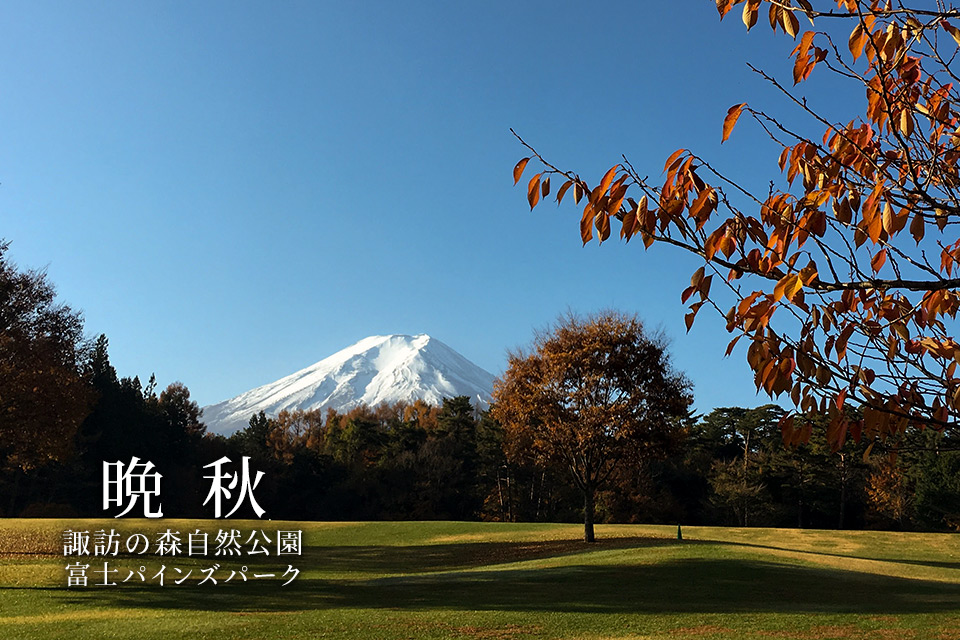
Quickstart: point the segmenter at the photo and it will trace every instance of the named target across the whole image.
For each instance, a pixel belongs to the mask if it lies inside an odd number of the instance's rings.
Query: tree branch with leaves
[[[804,0],[716,0],[721,18],[742,4],[741,18],[749,31],[765,11],[772,29],[793,40],[793,87],[752,66],[774,91],[783,94],[816,125],[806,132],[744,102],[731,107],[722,120],[721,139],[725,143],[745,113],[769,136],[779,153],[771,158],[771,173],[781,177],[766,193],[756,193],[693,151],[680,148],[665,160],[662,183],[641,175],[625,156],[592,185],[575,172],[554,166],[518,136],[530,153],[513,168],[518,183],[532,160],[541,169],[526,182],[530,209],[547,199],[554,179],[558,204],[567,196],[582,208],[580,231],[584,245],[595,237],[602,243],[610,238],[616,224],[624,241],[638,237],[646,248],[658,242],[701,256],[704,262],[680,297],[690,307],[685,319],[688,331],[704,304],[722,314],[731,337],[726,356],[743,340],[757,388],[773,397],[788,396],[798,410],[782,420],[783,439],[790,445],[808,440],[811,426],[795,416],[815,412],[829,415],[828,440],[838,450],[847,437],[889,438],[913,426],[955,430],[960,418],[960,345],[953,330],[960,303],[960,236],[955,229],[960,220],[960,95],[954,66],[960,44],[960,11],[939,1],[932,7],[911,7],[899,2],[843,0],[813,4]],[[800,90],[815,71],[863,88],[864,101],[842,121],[831,119],[812,108]],[[810,21],[811,29],[801,32],[801,19]],[[855,420],[848,408],[863,409]]]

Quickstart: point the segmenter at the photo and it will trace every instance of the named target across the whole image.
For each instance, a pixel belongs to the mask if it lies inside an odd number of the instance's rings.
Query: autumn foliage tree
[[[551,164],[534,151],[513,169],[518,182],[531,159],[539,170],[526,184],[531,209],[551,193],[550,178],[558,185],[556,200],[571,199],[582,207],[581,239],[608,240],[617,224],[621,239],[671,245],[704,258],[681,297],[689,305],[688,328],[704,304],[724,314],[732,338],[727,354],[742,340],[758,388],[773,396],[788,395],[800,412],[830,413],[828,439],[838,449],[848,435],[884,438],[903,433],[910,425],[956,429],[960,415],[960,343],[953,333],[960,295],[960,236],[956,231],[960,218],[960,80],[955,62],[960,44],[960,11],[939,1],[912,7],[899,1],[715,0],[721,18],[737,9],[748,31],[764,18],[775,32],[782,32],[793,61],[792,85],[754,68],[814,126],[804,131],[745,103],[732,106],[723,119],[721,133],[724,142],[745,114],[773,140],[777,150],[770,156],[771,179],[780,174],[767,193],[755,193],[690,149],[679,149],[665,160],[663,181],[650,182],[626,160],[616,163],[595,184]],[[864,100],[843,119],[833,119],[813,109],[801,90],[815,72],[861,88]],[[789,415],[781,422],[786,443],[807,441],[811,426]],[[852,419],[847,407],[862,407],[862,418]]]
[[[74,434],[90,409],[92,395],[82,377],[86,346],[83,336],[83,323],[80,314],[56,300],[55,291],[43,271],[21,271],[6,255],[8,244],[0,241],[0,471],[13,472],[18,479],[20,474],[66,458],[72,450]]]
[[[558,463],[568,468],[577,487],[582,491],[584,503],[584,540],[594,542],[595,496],[618,466],[638,459],[666,454],[681,434],[681,421],[691,400],[688,381],[671,368],[665,345],[661,337],[649,335],[636,317],[609,312],[583,318],[566,315],[550,331],[537,334],[530,352],[511,353],[506,373],[495,384],[492,415],[504,425],[509,452],[533,451],[544,463]]]

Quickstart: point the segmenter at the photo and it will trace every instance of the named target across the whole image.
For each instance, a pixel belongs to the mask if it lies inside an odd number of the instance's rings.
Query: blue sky
[[[764,191],[777,154],[755,125],[743,120],[729,143],[719,146],[722,119],[729,105],[745,101],[773,112],[787,112],[785,101],[747,69],[748,60],[789,81],[791,41],[759,28],[747,34],[735,14],[720,23],[712,0],[607,3],[599,13],[588,3],[326,3],[124,3],[12,2],[0,6],[0,235],[11,242],[11,256],[23,267],[46,268],[62,299],[84,312],[89,334],[106,333],[119,374],[185,382],[201,405],[213,403],[300,369],[370,334],[430,333],[497,375],[506,365],[506,350],[526,344],[534,331],[567,310],[589,312],[611,307],[634,313],[671,336],[675,364],[695,382],[696,408],[759,404],[742,349],[723,359],[728,336],[720,319],[703,312],[689,335],[684,330],[680,294],[698,264],[694,258],[666,248],[644,252],[640,243],[580,246],[577,210],[544,205],[530,213],[523,188],[512,186],[511,169],[525,151],[508,131],[511,126],[551,160],[594,181],[625,153],[641,172],[658,177],[665,158],[680,146],[690,147]]]

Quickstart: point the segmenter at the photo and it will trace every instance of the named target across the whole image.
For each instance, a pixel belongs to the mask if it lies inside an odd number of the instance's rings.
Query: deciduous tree
[[[584,540],[594,541],[595,495],[619,465],[647,456],[666,454],[682,432],[681,421],[691,400],[688,380],[672,369],[664,342],[661,336],[648,334],[638,318],[610,311],[582,318],[570,315],[561,318],[551,330],[537,334],[530,351],[510,354],[507,372],[495,384],[492,414],[504,425],[508,440],[522,443],[545,461],[559,462],[568,468],[584,499]],[[521,448],[508,446],[508,451]]]
[[[92,398],[91,390],[81,377],[85,348],[81,315],[55,299],[55,291],[42,271],[20,271],[6,256],[7,243],[0,242],[0,470],[12,470],[17,474],[66,457],[73,449],[73,438],[79,425],[89,411]]]
[[[775,32],[782,32],[794,63],[792,78],[782,80],[755,68],[774,91],[786,95],[811,128],[791,124],[801,120],[770,114],[745,102],[731,106],[717,132],[724,142],[744,115],[773,140],[769,191],[758,193],[693,150],[679,149],[665,160],[663,181],[650,181],[627,160],[618,161],[596,182],[589,183],[577,173],[551,164],[534,150],[513,169],[518,182],[531,160],[538,169],[525,183],[531,209],[550,195],[552,178],[557,200],[570,199],[582,206],[580,230],[583,241],[608,239],[618,224],[621,239],[639,238],[646,247],[658,242],[698,255],[704,260],[680,297],[689,304],[688,329],[704,304],[722,313],[732,336],[727,354],[742,340],[758,388],[775,397],[786,394],[802,412],[829,413],[828,440],[838,450],[848,436],[886,437],[903,433],[910,425],[955,428],[960,418],[960,348],[954,322],[960,303],[960,249],[960,79],[955,63],[960,43],[960,11],[940,1],[913,5],[879,0],[715,0],[721,18],[736,9],[749,31],[764,15]],[[816,110],[801,90],[814,72],[860,87],[864,100],[839,119]],[[810,425],[790,415],[781,422],[785,441],[794,444],[809,439]],[[847,407],[862,407],[862,418],[851,418]],[[843,112],[844,105],[831,105],[831,113]]]

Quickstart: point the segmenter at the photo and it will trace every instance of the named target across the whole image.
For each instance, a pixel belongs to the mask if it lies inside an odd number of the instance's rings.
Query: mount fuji
[[[203,408],[202,418],[210,432],[227,435],[246,427],[252,415],[263,411],[269,416],[276,416],[281,410],[312,409],[345,411],[361,404],[372,406],[400,401],[412,402],[419,399],[432,404],[440,404],[444,397],[469,396],[475,405],[484,408],[490,403],[494,376],[437,339],[422,334],[417,336],[402,335],[370,336],[302,370],[219,403]]]

